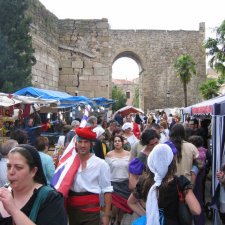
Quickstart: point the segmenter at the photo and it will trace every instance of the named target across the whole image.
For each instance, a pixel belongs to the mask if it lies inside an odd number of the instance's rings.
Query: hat
[[[74,126],[79,126],[80,124],[81,123],[77,120],[73,120],[71,123],[72,128],[76,127]]]
[[[166,144],[157,144],[150,153],[147,160],[147,164],[150,170],[154,175],[154,179],[155,183],[152,185],[150,189],[147,197],[146,208],[147,221],[147,225],[159,225],[159,213],[157,195],[157,187],[159,187],[160,186],[163,179],[166,175],[168,171],[168,168],[172,161],[174,156],[173,157],[173,152],[171,148]]]
[[[89,140],[95,140],[96,138],[96,133],[92,131],[92,128],[90,127],[85,127],[81,128],[83,127],[79,127],[75,129],[75,131],[78,137]]]
[[[97,138],[99,138],[105,131],[102,127],[98,126],[93,129],[93,130],[96,134]]]
[[[125,130],[131,128],[129,129],[133,130],[133,127],[131,123],[127,122],[123,124],[125,125],[122,126],[122,130]]]

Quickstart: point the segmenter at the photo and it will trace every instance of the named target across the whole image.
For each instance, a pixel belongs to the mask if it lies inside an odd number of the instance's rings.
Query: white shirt
[[[127,141],[130,143],[131,147],[132,148],[135,143],[139,141],[134,134],[132,135],[131,136],[127,138]]]
[[[115,182],[119,182],[122,181],[127,180],[129,176],[128,172],[128,168],[129,160],[130,156],[129,155],[122,158],[120,158],[112,157],[113,158],[107,157],[105,159],[105,161],[109,164],[111,172],[111,181]]]
[[[88,159],[86,168],[82,170],[82,166],[80,164],[80,166],[72,184],[71,189],[72,191],[77,192],[89,192],[97,194],[109,192],[113,192],[113,188],[111,185],[110,176],[111,178],[110,169],[107,163],[102,159],[101,159],[93,154],[89,159]]]

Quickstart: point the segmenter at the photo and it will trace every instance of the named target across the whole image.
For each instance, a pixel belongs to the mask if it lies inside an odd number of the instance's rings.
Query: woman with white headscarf
[[[138,140],[136,136],[134,135],[133,131],[133,127],[132,123],[126,122],[122,127],[122,129],[124,133],[123,137],[124,135],[124,137],[127,141],[128,142],[130,143],[131,147],[132,148],[135,143],[139,141]]]
[[[175,177],[176,169],[176,162],[175,162],[172,150],[167,144],[157,144],[153,149],[148,158],[147,163],[150,170],[148,174],[140,178],[135,190],[131,195],[128,200],[128,204],[132,210],[140,216],[144,215],[146,212],[146,220],[142,220],[142,225],[161,225],[159,224],[168,225],[179,225],[178,213],[178,206],[179,200],[177,187],[179,187],[179,190],[184,194],[186,203],[189,207],[190,211],[193,215],[200,215],[201,209],[199,203],[194,195],[192,190],[192,186],[190,182],[185,176]],[[143,207],[143,202],[147,203]],[[141,223],[134,223],[137,224],[141,224]]]
[[[94,143],[93,150],[96,156],[102,159],[105,159],[105,157],[107,153],[109,150],[108,146],[107,145],[104,140],[105,129],[101,128],[103,127],[98,126],[93,129],[93,130],[96,134],[96,139]]]

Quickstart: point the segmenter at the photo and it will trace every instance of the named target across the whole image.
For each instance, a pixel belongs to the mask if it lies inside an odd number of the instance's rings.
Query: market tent
[[[35,97],[37,98],[38,97],[44,99],[52,99],[59,100],[66,98],[72,97],[74,96],[67,94],[69,93],[64,92],[49,90],[42,89],[34,87],[26,87],[14,93],[14,94],[19,95]]]
[[[212,193],[214,196],[216,188],[219,182],[216,176],[216,171],[220,170],[222,165],[224,165],[225,161],[225,101],[219,103],[215,103],[213,107],[212,120]],[[214,223],[212,224],[217,225],[219,225],[218,220],[219,216],[216,210],[215,212]]]
[[[131,113],[143,113],[144,115],[144,111],[138,108],[131,106],[126,106],[118,110],[114,113],[113,117],[118,113],[120,112],[122,116],[125,116],[130,114]]]
[[[23,101],[13,98],[14,97],[5,93],[0,93],[0,106],[5,107],[9,107],[14,105],[17,104],[21,103]]]
[[[13,94],[13,97],[12,98],[17,101],[19,101],[24,104],[31,104],[46,105],[53,104],[57,105],[61,103],[57,100],[51,99],[43,99],[38,97],[38,98],[35,97],[25,96]]]
[[[212,150],[211,148],[212,154],[212,195],[216,194],[215,193],[216,188],[218,184],[218,180],[216,176],[216,171],[220,170],[221,166],[225,163],[225,95],[222,95],[199,103],[188,107],[184,108],[183,112],[186,113],[191,112],[190,114],[195,117],[205,118],[203,117],[206,115],[210,115],[211,117],[212,131]],[[219,216],[216,210],[215,213],[213,224],[216,225],[218,224],[218,220]]]
[[[214,105],[217,104],[224,102],[225,102],[225,95],[221,95],[223,96],[218,96],[214,98],[207,100],[201,102],[187,107],[183,109],[183,113],[188,113],[193,116],[206,115],[212,115],[213,113]]]
[[[70,97],[64,98],[59,101],[63,104],[61,105],[63,105],[78,104],[76,103],[87,104],[92,105],[92,101],[88,98],[84,96],[72,96]]]
[[[92,98],[91,100],[98,106],[108,107],[114,103],[115,103],[115,100],[109,99],[103,97],[100,97],[96,98]]]

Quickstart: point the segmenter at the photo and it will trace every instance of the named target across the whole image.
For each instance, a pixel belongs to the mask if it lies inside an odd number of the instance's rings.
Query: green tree
[[[135,86],[134,90],[134,94],[133,103],[132,101],[133,106],[139,108],[139,86]]]
[[[207,79],[206,82],[203,83],[200,88],[201,95],[202,95],[204,99],[208,99],[218,96],[218,93],[220,86],[217,81],[217,79]]]
[[[203,97],[207,99],[211,98],[214,96],[218,96],[219,89],[221,85],[225,82],[225,19],[217,29],[216,27],[216,38],[208,38],[204,44],[205,50],[206,48],[206,53],[209,58],[209,66],[213,69],[219,74],[218,79],[212,79],[206,80],[206,82],[202,84],[202,86],[200,90]]]
[[[210,57],[209,64],[211,68],[217,71],[221,77],[220,79],[224,79],[223,80],[224,83],[225,73],[225,63],[224,65],[225,59],[225,19],[221,24],[216,30],[216,38],[208,38],[204,45],[204,46],[206,49],[206,54]]]
[[[186,54],[178,57],[175,62],[174,66],[176,73],[177,76],[180,80],[183,85],[184,94],[184,98],[185,108],[187,105],[187,85],[190,81],[192,77],[192,76],[196,74],[196,65],[191,56]]]
[[[28,8],[27,0],[11,0],[7,1],[3,0],[0,0],[0,91],[7,92],[11,92],[29,85],[31,85],[31,70],[36,61],[34,55],[33,56],[34,50],[32,47],[32,39],[29,33],[31,18],[26,17],[25,13]]]
[[[112,106],[112,110],[115,111],[116,111],[121,108],[125,106],[126,106],[126,99],[127,101],[126,97],[121,88],[120,88],[115,85],[112,88],[112,99],[117,101],[116,102],[116,104],[115,102]]]

